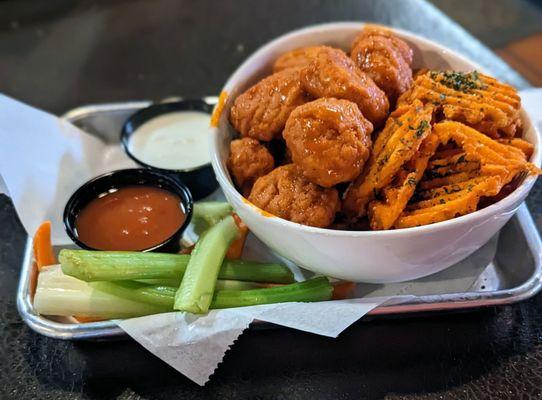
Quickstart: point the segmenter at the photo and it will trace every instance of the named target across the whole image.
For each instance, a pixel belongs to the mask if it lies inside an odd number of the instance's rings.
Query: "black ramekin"
[[[92,200],[112,189],[116,189],[126,186],[140,185],[157,187],[168,191],[180,197],[186,217],[185,221],[182,225],[171,237],[164,241],[149,248],[142,250],[144,252],[152,251],[169,252],[176,252],[180,250],[180,240],[183,232],[189,224],[192,216],[193,206],[192,196],[188,188],[182,183],[166,174],[147,169],[140,168],[138,169],[127,169],[110,172],[99,176],[83,184],[69,199],[64,209],[63,220],[66,232],[69,236],[79,247],[90,250],[102,250],[93,248],[79,240],[75,224],[76,218],[80,211]]]
[[[136,112],[126,120],[121,131],[121,142],[127,155],[137,163],[146,168],[167,174],[185,184],[190,190],[195,200],[198,200],[210,194],[219,186],[210,162],[201,166],[190,169],[165,169],[153,166],[144,162],[131,153],[129,149],[129,141],[131,136],[141,125],[157,116],[173,112],[184,111],[199,111],[211,114],[214,106],[201,99],[188,99],[173,102],[157,103]]]

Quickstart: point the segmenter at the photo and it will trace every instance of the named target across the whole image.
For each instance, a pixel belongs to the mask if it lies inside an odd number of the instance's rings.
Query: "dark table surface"
[[[286,329],[245,332],[229,352],[206,388],[200,388],[132,341],[77,343],[52,340],[35,334],[23,324],[16,311],[15,294],[25,235],[8,198],[0,195],[0,399],[56,399],[283,398],[526,398],[542,398],[542,296],[537,296],[524,303],[466,313],[358,322],[335,340]],[[414,31],[462,52],[520,88],[528,84],[480,43],[429,4],[422,1],[297,1],[293,0],[217,2],[205,1],[92,1],[75,3],[69,0],[44,2],[0,1],[0,91],[56,114],[83,104],[141,99],[158,99],[171,95],[198,96],[218,93],[223,82],[242,60],[260,45],[279,34],[308,24],[338,20],[373,20]],[[540,229],[542,222],[542,186],[537,185],[528,202]]]

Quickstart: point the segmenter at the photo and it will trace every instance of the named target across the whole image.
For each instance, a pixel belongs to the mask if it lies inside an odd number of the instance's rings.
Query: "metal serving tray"
[[[534,296],[542,287],[542,241],[526,205],[522,204],[516,214],[490,242],[465,260],[435,275],[406,283],[382,285],[360,284],[355,291],[357,296],[371,296],[394,295],[396,301],[382,305],[372,310],[368,315],[377,316],[424,312],[467,309],[514,303]],[[23,261],[17,297],[18,310],[25,323],[36,332],[53,338],[80,340],[113,338],[127,336],[113,321],[78,323],[72,319],[55,318],[38,315],[33,308],[30,290],[30,276],[33,259],[31,241],[28,237]],[[66,113],[63,118],[111,143],[118,142],[121,127],[127,117],[137,110],[151,103],[147,101],[93,105],[78,108]],[[216,97],[206,97],[208,103],[216,103]],[[252,326],[266,326],[261,322],[255,322]],[[178,100],[171,98],[164,101]]]

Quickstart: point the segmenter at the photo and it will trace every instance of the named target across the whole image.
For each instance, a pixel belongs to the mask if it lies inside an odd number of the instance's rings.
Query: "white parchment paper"
[[[134,162],[129,159],[118,145],[108,144],[93,136],[84,132],[70,123],[55,116],[22,103],[0,94],[0,172],[19,217],[28,234],[32,235],[40,224],[46,220],[52,220],[52,239],[55,244],[65,244],[71,242],[65,233],[62,222],[63,209],[70,196],[78,187],[91,178],[105,172],[135,166]]]
[[[207,382],[226,352],[253,320],[265,321],[292,328],[325,336],[336,337],[349,326],[371,310],[387,301],[404,302],[408,297],[399,298],[395,300],[387,297],[341,300],[313,303],[284,303],[210,311],[207,315],[199,316],[180,312],[163,314],[118,321],[118,325],[141,345],[198,384],[203,385]]]

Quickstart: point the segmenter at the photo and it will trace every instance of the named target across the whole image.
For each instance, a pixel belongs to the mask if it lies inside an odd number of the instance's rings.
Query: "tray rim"
[[[528,280],[520,285],[510,289],[484,292],[473,292],[451,293],[436,295],[402,295],[394,296],[395,302],[389,305],[384,304],[370,311],[367,315],[376,316],[393,315],[426,312],[434,312],[450,310],[461,310],[516,303],[536,295],[542,288],[542,240],[526,204],[522,202],[513,218],[517,218],[521,229],[524,233],[527,245],[534,257],[535,271]],[[50,320],[39,315],[34,311],[29,292],[29,284],[30,268],[32,264],[32,239],[27,237],[17,293],[17,308],[22,319],[33,331],[48,337],[67,340],[89,340],[106,339],[127,337],[126,333],[113,320],[100,322],[66,324]],[[65,113],[62,117],[70,121],[75,121],[93,112],[138,109],[149,105],[151,101],[135,101],[124,103],[109,103],[88,105],[76,108]],[[212,96],[202,98],[212,104],[216,103],[218,97]],[[181,97],[173,97],[162,100],[162,102],[177,101]],[[401,299],[405,300],[398,303]]]

